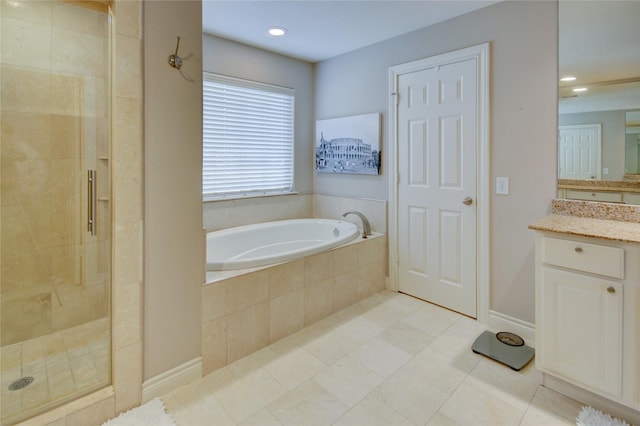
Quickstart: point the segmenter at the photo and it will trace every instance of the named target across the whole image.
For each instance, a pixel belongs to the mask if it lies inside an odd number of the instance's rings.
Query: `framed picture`
[[[380,113],[367,114],[330,119],[316,121],[315,170],[319,173],[360,174],[376,175],[380,174]]]

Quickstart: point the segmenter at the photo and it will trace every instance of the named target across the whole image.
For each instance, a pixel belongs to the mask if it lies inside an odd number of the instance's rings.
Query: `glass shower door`
[[[110,202],[110,15],[106,2],[1,0],[0,5],[1,34],[0,69],[1,90],[0,105],[0,336],[2,425],[11,424],[109,384],[111,379],[110,330],[111,215]]]

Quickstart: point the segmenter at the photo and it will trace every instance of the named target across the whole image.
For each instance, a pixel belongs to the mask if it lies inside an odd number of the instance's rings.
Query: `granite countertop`
[[[624,242],[640,243],[640,225],[639,223],[600,219],[585,217],[570,216],[558,214],[552,214],[541,219],[528,226],[530,230],[545,231],[572,235],[599,238]]]
[[[621,181],[591,180],[580,180],[558,179],[558,189],[590,190],[620,192],[640,192],[640,180],[635,179],[635,180],[630,179]]]

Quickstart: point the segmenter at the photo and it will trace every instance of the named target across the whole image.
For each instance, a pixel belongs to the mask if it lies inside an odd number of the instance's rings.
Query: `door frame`
[[[398,162],[398,80],[400,75],[428,69],[455,62],[475,59],[477,64],[477,140],[476,144],[477,154],[476,182],[477,187],[476,210],[476,263],[477,321],[487,324],[489,320],[490,272],[490,165],[489,138],[490,132],[489,105],[489,57],[490,43],[486,43],[394,66],[389,68],[389,88],[390,92],[389,111],[389,216],[389,289],[397,292],[399,288],[398,277],[398,192],[397,188],[399,181]]]

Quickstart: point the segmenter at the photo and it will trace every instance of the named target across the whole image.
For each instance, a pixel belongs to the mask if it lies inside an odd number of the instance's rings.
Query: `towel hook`
[[[180,38],[178,35],[177,40],[177,42],[176,49],[174,54],[169,55],[168,60],[169,65],[179,70],[181,70],[180,69],[182,65],[182,60],[183,59],[178,56],[178,52],[180,43]]]

